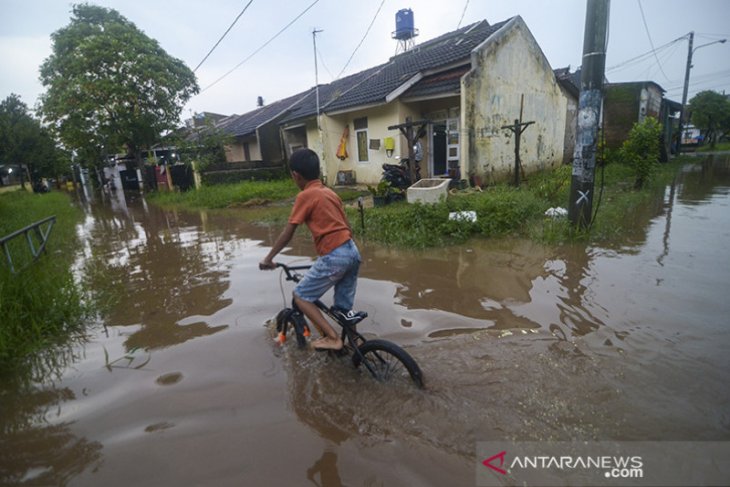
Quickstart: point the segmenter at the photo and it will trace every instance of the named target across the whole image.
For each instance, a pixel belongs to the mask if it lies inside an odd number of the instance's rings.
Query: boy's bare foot
[[[343,349],[343,343],[341,339],[338,338],[322,337],[312,342],[312,347],[316,350],[331,350],[335,351]]]

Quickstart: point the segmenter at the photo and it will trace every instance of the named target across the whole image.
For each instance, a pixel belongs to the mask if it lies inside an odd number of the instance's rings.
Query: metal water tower
[[[392,34],[392,38],[397,40],[396,55],[402,52],[405,52],[414,47],[415,43],[414,38],[419,35],[418,29],[415,29],[414,24],[414,17],[412,9],[401,9],[396,14],[396,29]]]

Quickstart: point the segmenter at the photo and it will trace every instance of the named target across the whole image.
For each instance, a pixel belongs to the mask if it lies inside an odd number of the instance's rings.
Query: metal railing
[[[2,246],[4,254],[11,272],[14,274],[26,267],[16,270],[14,266],[8,242],[18,236],[25,235],[28,246],[33,258],[31,262],[26,265],[36,261],[45,249],[50,233],[56,221],[56,216],[54,215],[34,223],[3,237],[0,237],[0,246]],[[37,249],[32,236],[33,232],[39,241]],[[46,223],[50,224],[44,229],[40,227]]]

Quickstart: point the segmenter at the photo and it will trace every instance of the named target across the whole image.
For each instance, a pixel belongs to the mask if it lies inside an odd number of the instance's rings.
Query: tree
[[[231,145],[234,141],[233,137],[216,128],[211,121],[206,121],[205,125],[201,127],[194,127],[191,129],[184,128],[179,130],[168,137],[169,145],[175,146],[178,153],[186,160],[183,162],[196,162],[200,171],[204,170],[212,164],[222,163],[226,162],[226,158],[225,147]]]
[[[27,106],[18,95],[12,94],[0,103],[0,164],[21,166],[20,175],[23,186],[26,174],[23,165],[34,180],[43,177],[54,177],[68,169],[64,163],[57,145],[50,132],[41,126],[41,122],[30,114]]]
[[[712,148],[714,148],[717,141],[717,137],[718,133],[726,132],[730,130],[730,101],[723,95],[714,91],[707,90],[698,93],[690,100],[689,107],[691,114],[692,123],[701,130],[705,137],[705,140],[709,141]]]
[[[48,90],[41,96],[41,110],[44,117],[58,133],[64,144],[86,160],[100,161],[104,155],[116,153],[123,148],[141,165],[141,153],[159,140],[163,133],[176,127],[183,106],[199,89],[193,72],[180,60],[170,56],[153,40],[115,10],[87,4],[73,6],[71,23],[52,34],[53,52],[41,65],[41,82]]]

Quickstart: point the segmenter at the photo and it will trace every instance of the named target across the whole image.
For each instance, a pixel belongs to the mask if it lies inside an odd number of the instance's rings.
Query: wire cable
[[[652,48],[652,52],[662,73],[667,81],[669,81],[668,77],[664,71],[660,61],[656,53],[656,50],[654,46],[652,38],[650,34],[641,2],[641,0],[637,0],[638,5],[640,10],[642,19],[650,44]]]
[[[220,43],[226,36],[237,22],[242,15],[246,11],[253,1],[254,0],[250,0],[228,28],[215,44],[195,68],[193,71],[195,73],[197,70],[207,59],[217,47]]]
[[[658,52],[669,47],[670,46],[685,39],[688,36],[683,36],[661,46],[653,51],[649,51],[627,60],[610,67],[606,68],[606,71],[614,71],[632,64],[635,64],[639,62],[643,62],[647,58],[651,56],[654,52]]]
[[[348,60],[345,65],[339,73],[336,79],[339,79],[349,65],[355,54],[359,49],[370,31],[384,4],[386,0],[382,0],[380,5],[377,10],[373,18],[364,35],[353,52]]]
[[[318,0],[314,0],[308,7],[299,14],[283,28],[238,64],[230,70],[200,91],[202,93],[214,86],[229,75],[262,50],[272,42],[311,9],[315,5],[320,1]]]
[[[318,59],[322,64],[322,65],[325,70],[329,75],[331,80],[332,80],[336,79],[327,66],[323,56],[318,46],[317,49]]]
[[[459,22],[457,26],[457,30],[459,29],[463,21],[467,8],[469,4],[469,0],[466,0],[466,2],[460,18]]]

